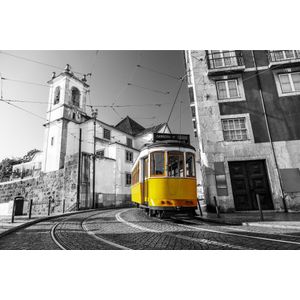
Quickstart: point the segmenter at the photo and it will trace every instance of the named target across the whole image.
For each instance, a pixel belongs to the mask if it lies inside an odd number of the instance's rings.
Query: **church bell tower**
[[[45,125],[44,150],[43,172],[55,171],[64,167],[64,166],[67,149],[67,139],[69,138],[70,134],[68,130],[71,123],[80,126],[80,124],[86,120],[86,99],[89,87],[87,84],[86,75],[83,75],[83,79],[79,79],[71,70],[71,66],[67,64],[63,72],[56,76],[55,71],[53,74],[51,79],[48,83],[50,87],[47,115],[47,121]]]

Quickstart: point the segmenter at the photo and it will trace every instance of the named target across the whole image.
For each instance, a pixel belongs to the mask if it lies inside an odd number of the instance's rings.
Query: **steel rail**
[[[226,243],[216,241],[202,238],[194,238],[186,236],[179,234],[167,233],[163,231],[152,229],[139,225],[137,225],[125,220],[121,217],[121,214],[131,209],[128,209],[128,210],[120,212],[115,216],[118,221],[123,223],[130,227],[138,229],[142,231],[147,231],[155,233],[163,234],[171,237],[189,241],[189,242],[193,242],[202,244],[211,245],[219,247],[223,247],[236,250],[251,250],[253,249],[243,247],[243,246],[234,245]],[[164,220],[158,219],[156,219],[162,222],[164,222]]]
[[[107,244],[111,246],[113,246],[119,249],[126,250],[132,250],[132,249],[113,242],[103,238],[104,237],[100,237],[94,233],[89,230],[86,225],[87,220],[97,215],[107,212],[112,211],[110,210],[102,210],[104,211],[99,211],[83,219],[80,223],[83,232],[84,232],[95,239]],[[66,218],[61,221],[56,223],[52,226],[50,234],[52,239],[57,246],[62,250],[76,250],[71,247],[64,241],[60,238],[58,236],[56,232],[59,230],[61,231],[58,226],[63,224],[67,222],[67,220],[72,216],[68,216],[68,218]]]

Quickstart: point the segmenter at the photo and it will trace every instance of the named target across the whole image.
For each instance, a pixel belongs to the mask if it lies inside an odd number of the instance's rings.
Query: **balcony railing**
[[[209,73],[217,72],[221,72],[225,70],[240,70],[245,68],[244,61],[242,55],[237,55],[237,51],[226,51],[210,50],[212,51],[208,51],[207,56],[208,67]]]
[[[284,64],[294,62],[296,61],[300,61],[300,50],[271,50],[273,51],[269,51],[268,56],[270,64],[270,65],[279,64]]]

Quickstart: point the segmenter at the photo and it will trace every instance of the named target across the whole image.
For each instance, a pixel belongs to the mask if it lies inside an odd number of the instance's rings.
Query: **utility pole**
[[[93,160],[93,197],[92,208],[95,208],[95,172],[96,152],[96,120],[98,112],[98,111],[96,108],[95,111],[92,107],[92,116],[94,119],[94,143]]]
[[[81,177],[81,152],[82,134],[82,130],[80,127],[79,132],[79,148],[78,165],[78,174],[77,191],[77,196],[76,209],[78,212],[79,208],[80,199]]]
[[[2,73],[0,73],[0,88],[1,96],[0,94],[1,99],[0,97],[1,101],[3,98],[3,92],[2,77]]]

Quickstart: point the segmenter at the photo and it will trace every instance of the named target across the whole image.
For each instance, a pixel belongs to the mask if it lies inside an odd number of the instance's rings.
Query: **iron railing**
[[[269,62],[272,63],[280,62],[284,62],[296,59],[300,59],[300,50],[270,50],[268,53]]]
[[[237,54],[237,52],[235,51],[228,51],[210,50],[212,51],[207,51],[207,57],[208,69],[211,70],[216,70],[220,69],[236,67],[240,67],[244,66],[244,61],[242,55],[243,54]]]

